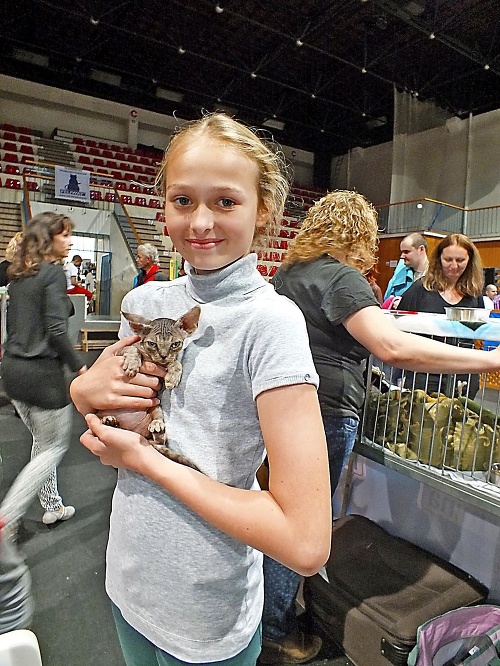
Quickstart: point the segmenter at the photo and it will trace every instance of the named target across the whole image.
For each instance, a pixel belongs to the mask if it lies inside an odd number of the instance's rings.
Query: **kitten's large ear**
[[[201,310],[199,306],[195,306],[180,318],[176,323],[180,325],[183,330],[188,334],[192,334],[198,325]]]
[[[133,331],[137,334],[142,336],[147,335],[151,331],[152,325],[152,321],[141,316],[136,314],[128,313],[122,311],[121,314],[128,320]]]

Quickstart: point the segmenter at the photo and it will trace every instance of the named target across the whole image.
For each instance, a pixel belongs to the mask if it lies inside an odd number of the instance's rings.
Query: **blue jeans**
[[[184,662],[168,654],[157,647],[125,621],[119,609],[112,602],[112,611],[123,655],[127,666],[189,666],[190,662]],[[261,651],[261,627],[259,626],[248,646],[237,655],[226,660],[215,662],[205,662],[197,664],[197,666],[254,666]]]
[[[282,639],[293,631],[297,626],[295,600],[301,580],[300,575],[265,555],[264,560],[264,598],[263,623],[263,638],[276,641]],[[324,416],[323,420],[328,450],[330,477],[332,498],[339,481],[343,467],[347,462],[356,439],[359,420],[351,417],[330,417]]]

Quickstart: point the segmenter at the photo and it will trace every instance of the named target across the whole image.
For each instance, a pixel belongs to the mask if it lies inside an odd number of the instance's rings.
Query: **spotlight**
[[[215,7],[215,12],[218,14],[222,14],[224,10],[225,9],[218,4]]]
[[[365,67],[364,66],[361,70],[362,75],[363,74],[367,73],[367,71]]]
[[[429,39],[431,40],[435,39],[435,33],[433,32],[432,31],[429,35]]]
[[[311,97],[312,99],[316,99],[316,95],[313,93],[312,92]]]
[[[484,70],[488,70],[490,69],[490,65],[489,64],[485,64],[484,66]]]
[[[422,209],[423,208],[423,204],[419,202],[419,203],[416,204],[416,208],[418,209]]]
[[[257,78],[257,74],[254,72],[253,71],[250,75],[250,76],[252,79],[256,79]]]
[[[181,46],[179,46],[178,49],[178,53],[182,55],[186,53],[185,49]]]
[[[303,41],[301,39],[297,39],[296,42],[295,41],[297,47],[299,47],[303,46]]]
[[[100,25],[99,24],[99,19],[97,19],[93,17],[90,18],[90,23],[94,26]]]

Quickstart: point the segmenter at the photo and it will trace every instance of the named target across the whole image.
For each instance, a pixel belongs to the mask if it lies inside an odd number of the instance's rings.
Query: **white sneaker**
[[[55,523],[58,521],[64,521],[70,519],[75,513],[75,508],[69,505],[67,506],[62,506],[58,509],[54,511],[46,511],[42,518],[42,522],[47,525]]]

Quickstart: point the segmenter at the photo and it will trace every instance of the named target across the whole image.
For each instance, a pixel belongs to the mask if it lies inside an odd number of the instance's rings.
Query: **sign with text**
[[[86,171],[82,171],[65,167],[55,166],[55,197],[85,203],[90,203],[90,173]]]

